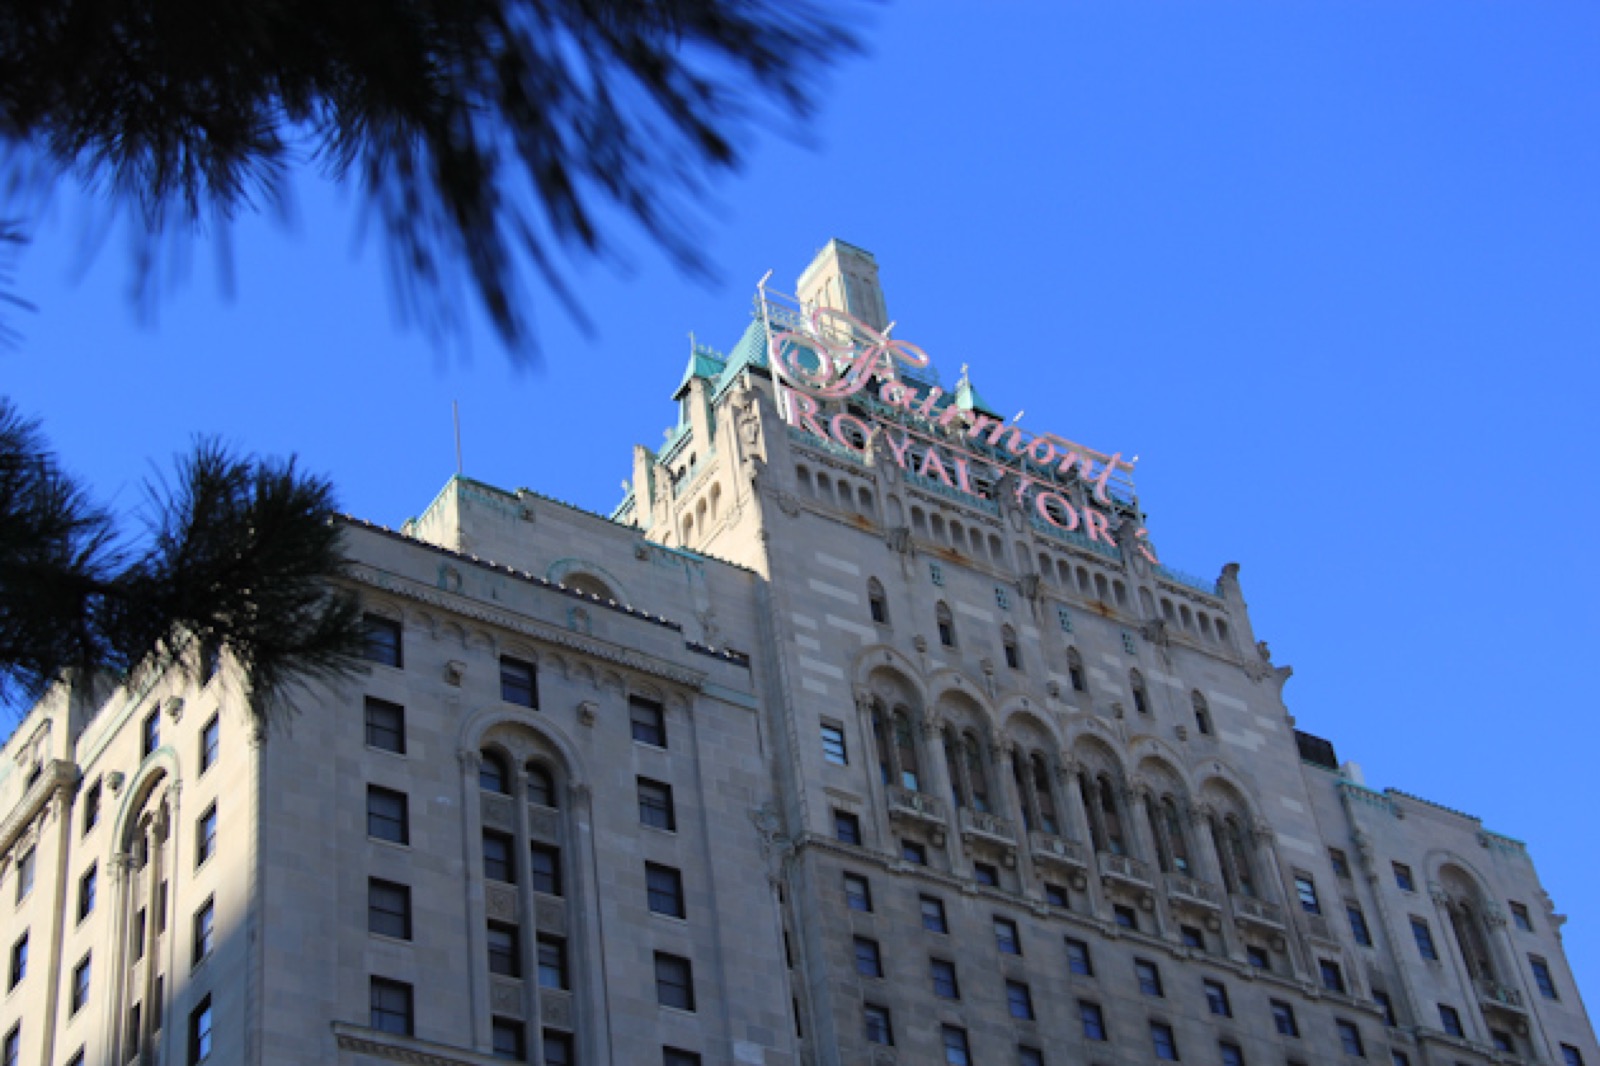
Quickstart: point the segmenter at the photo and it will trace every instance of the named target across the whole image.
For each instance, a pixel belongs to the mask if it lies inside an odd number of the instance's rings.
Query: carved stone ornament
[[[1037,602],[1043,593],[1043,582],[1041,576],[1037,573],[1028,573],[1019,578],[1018,587],[1021,594],[1026,600]]]
[[[597,702],[585,700],[579,703],[577,710],[578,721],[582,726],[591,727],[595,724],[598,707]]]
[[[180,722],[183,716],[185,706],[185,702],[182,697],[174,696],[168,698],[165,702],[165,709],[167,716],[171,718],[174,722]]]
[[[763,855],[769,857],[788,853],[793,847],[792,841],[783,830],[783,821],[775,804],[769,802],[759,807],[750,809],[749,814],[760,839]]]
[[[925,636],[918,634],[913,637],[913,645],[915,649],[919,654],[926,653],[928,645]]]
[[[449,660],[444,667],[444,677],[447,683],[458,688],[462,685],[467,664],[458,660]]]
[[[789,518],[797,517],[800,512],[800,507],[794,496],[786,492],[781,491],[775,494],[775,500],[781,512]]]
[[[1046,683],[1046,690],[1049,696],[1054,699],[1059,699],[1061,695],[1061,687],[1058,681],[1051,680]]]
[[[1163,648],[1168,647],[1170,640],[1167,623],[1162,619],[1153,619],[1141,625],[1139,630],[1142,637],[1150,643]]]
[[[909,527],[899,526],[889,529],[886,533],[886,544],[892,550],[901,554],[908,554],[911,550],[911,531]]]
[[[488,917],[499,920],[510,921],[517,921],[517,895],[515,887],[494,883],[490,883],[485,885],[485,910]]]

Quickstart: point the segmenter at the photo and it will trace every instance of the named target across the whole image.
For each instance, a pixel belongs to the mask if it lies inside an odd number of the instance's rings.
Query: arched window
[[[1007,666],[1012,669],[1021,669],[1021,663],[1020,650],[1015,632],[1011,626],[1007,625],[1002,628],[1002,644],[1005,661]]]
[[[889,731],[889,725],[886,721],[883,705],[875,699],[872,704],[871,723],[881,782],[887,786],[893,780],[892,766],[893,759]]]
[[[909,713],[903,709],[897,709],[892,718],[892,726],[895,750],[899,765],[902,786],[913,791],[920,791],[920,773],[914,733]]]
[[[988,812],[993,809],[989,800],[989,790],[985,762],[982,751],[982,746],[976,736],[969,732],[964,734],[962,738],[963,755],[970,784],[973,809],[982,812]]]
[[[1196,689],[1191,695],[1192,704],[1198,732],[1203,735],[1212,735],[1212,724],[1207,703],[1204,696]]]
[[[1125,855],[1127,851],[1116,787],[1108,775],[1101,774],[1096,783],[1096,799],[1104,829],[1107,850],[1114,854]]]
[[[1214,844],[1223,868],[1224,880],[1229,891],[1249,897],[1257,896],[1253,858],[1237,816],[1229,814],[1220,821],[1213,817],[1210,821]]]
[[[537,763],[530,763],[527,768],[528,798],[531,803],[550,808],[558,808],[559,804],[553,777],[547,769]]]
[[[1177,872],[1187,875],[1191,873],[1191,865],[1184,823],[1176,801],[1171,795],[1162,797],[1159,804],[1171,856],[1171,864]]]
[[[509,776],[504,759],[496,752],[483,751],[479,768],[479,782],[482,790],[499,794],[509,794]]]
[[[868,581],[868,600],[871,620],[876,624],[885,625],[889,624],[889,617],[888,606],[884,588],[880,581],[874,577]]]
[[[947,774],[951,787],[953,805],[958,808],[970,806],[966,776],[961,772],[962,762],[959,752],[959,741],[947,730],[943,737],[943,743]]]
[[[1033,788],[1039,813],[1040,827],[1044,832],[1058,836],[1061,832],[1051,785],[1051,774],[1044,758],[1040,753],[1035,753],[1029,758]]]
[[[1086,679],[1083,662],[1081,656],[1076,649],[1069,647],[1067,653],[1068,671],[1072,689],[1078,692],[1086,692]]]
[[[1138,713],[1148,715],[1151,709],[1145,683],[1140,672],[1136,669],[1130,671],[1130,684],[1135,709]]]
[[[956,636],[952,616],[948,606],[941,600],[936,606],[936,621],[940,645],[947,647],[956,647]]]
[[[1096,853],[1109,851],[1097,804],[1096,787],[1087,773],[1078,773],[1077,784],[1083,808],[1088,818],[1091,844]]]

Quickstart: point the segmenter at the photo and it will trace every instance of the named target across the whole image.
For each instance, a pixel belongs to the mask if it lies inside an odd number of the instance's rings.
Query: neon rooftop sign
[[[921,347],[889,336],[894,325],[880,331],[841,310],[824,307],[797,310],[775,302],[763,284],[758,300],[769,338],[768,359],[779,380],[779,407],[789,425],[866,458],[879,440],[897,468],[979,500],[991,500],[1009,475],[1016,505],[1048,525],[1114,548],[1119,546],[1112,529],[1113,485],[1119,496],[1132,497],[1132,464],[1117,454],[1108,456],[1051,433],[1035,433],[1012,422],[960,406],[937,385],[922,386],[914,379],[931,364]],[[889,418],[826,410],[823,406],[865,395],[894,413]],[[1152,563],[1158,563],[1144,527],[1133,531],[1133,547]],[[1082,489],[1074,494],[1064,482],[1072,477]]]

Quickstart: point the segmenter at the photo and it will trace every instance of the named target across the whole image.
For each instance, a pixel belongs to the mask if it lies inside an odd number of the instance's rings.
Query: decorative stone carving
[[[598,707],[597,702],[585,700],[579,703],[577,710],[577,715],[580,725],[591,728],[595,723]]]
[[[521,982],[497,976],[492,979],[491,990],[491,1002],[494,1014],[508,1017],[521,1018],[523,1011]]]
[[[174,696],[169,698],[165,701],[164,708],[167,716],[175,722],[181,722],[185,707],[185,702],[182,697]]]
[[[512,799],[508,796],[486,792],[481,795],[480,805],[482,820],[486,826],[506,831],[515,831],[515,810]]]
[[[541,989],[540,1000],[541,1020],[547,1025],[570,1030],[572,1023],[572,1006],[570,993],[548,989]]]
[[[565,904],[558,899],[536,898],[535,908],[536,924],[540,932],[564,936],[568,933],[568,918]]]
[[[464,679],[466,664],[458,660],[449,660],[444,667],[444,678],[447,683],[456,687],[460,687]]]
[[[517,893],[515,887],[493,882],[485,885],[485,911],[489,918],[505,921],[514,922],[518,919]]]
[[[912,548],[911,531],[909,527],[900,526],[888,530],[886,534],[886,544],[891,550],[901,554],[909,554]]]
[[[529,833],[532,837],[551,842],[559,841],[560,823],[560,812],[547,808],[530,805],[528,812]]]

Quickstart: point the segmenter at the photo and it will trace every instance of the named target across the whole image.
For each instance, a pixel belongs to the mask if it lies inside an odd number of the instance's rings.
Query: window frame
[[[954,961],[931,956],[930,960],[929,973],[933,992],[936,998],[953,1001],[961,1000],[958,974]]]
[[[852,951],[855,972],[858,976],[876,979],[881,979],[885,976],[884,971],[881,948],[878,941],[872,938],[857,935],[852,938]]]
[[[413,986],[409,983],[375,975],[369,977],[369,1027],[377,1031],[410,1037],[414,1036],[415,1020],[415,999]]]
[[[369,840],[376,840],[409,848],[409,798],[407,793],[369,783],[367,789],[367,836]],[[397,816],[394,812],[374,810],[374,801],[385,803],[397,803]],[[380,827],[397,826],[397,836],[374,832],[375,825]]]
[[[863,1034],[865,1042],[882,1046],[894,1046],[892,1015],[890,1008],[872,1003],[863,1003]],[[876,1039],[876,1035],[882,1035],[883,1039]]]
[[[403,705],[367,695],[364,699],[364,745],[368,748],[402,756],[406,755],[405,710]],[[388,717],[392,712],[394,724],[375,719]]]
[[[645,862],[647,905],[650,913],[677,919],[686,919],[686,903],[682,872],[678,869],[664,864]]]
[[[196,856],[195,865],[197,870],[215,855],[217,846],[218,820],[217,802],[213,801],[196,820],[195,839]]]
[[[657,950],[654,954],[656,992],[659,1006],[691,1013],[696,1012],[692,964],[689,958]]]
[[[208,898],[193,914],[191,926],[191,970],[196,968],[208,959],[215,950],[216,920],[214,896]]]
[[[629,695],[630,730],[632,741],[665,750],[669,747],[664,705],[660,701],[638,695]]]
[[[491,920],[486,923],[486,957],[489,974],[518,979],[522,977],[521,941],[519,927],[512,923]]]
[[[409,885],[369,876],[368,911],[368,933],[404,941],[412,941],[412,922],[411,891]],[[377,916],[379,925],[389,922],[396,923],[402,932],[397,933],[374,927]],[[398,901],[398,909],[383,905],[383,903]]]
[[[1077,1003],[1079,1012],[1080,1030],[1082,1037],[1086,1040],[1096,1042],[1106,1042],[1109,1038],[1105,1022],[1103,1007],[1099,1003],[1089,1000],[1079,999]]]
[[[636,780],[640,825],[670,833],[676,833],[675,806],[671,784],[639,775]]]
[[[844,767],[849,765],[847,743],[843,724],[830,720],[821,720],[819,727],[824,763]]]
[[[565,938],[547,934],[537,934],[536,939],[536,978],[538,987],[555,990],[571,990],[571,967]]]
[[[1006,979],[1006,995],[1009,1015],[1013,1020],[1034,1021],[1036,1017],[1029,985],[1025,982]]]
[[[1226,985],[1219,980],[1208,978],[1203,980],[1203,988],[1210,1015],[1226,1018],[1233,1018],[1231,1002]]]
[[[1155,1058],[1159,1061],[1180,1061],[1180,1056],[1173,1026],[1167,1022],[1152,1020],[1148,1023]]]
[[[362,658],[368,662],[400,669],[404,669],[403,627],[401,621],[369,612],[363,615],[364,636]]]
[[[925,895],[920,895],[919,900],[922,928],[926,931],[942,935],[948,935],[949,929],[947,914],[941,898]],[[937,925],[930,924],[930,917],[936,921]],[[930,904],[934,913],[930,916]]]
[[[1269,1010],[1273,1017],[1275,1033],[1292,1038],[1299,1039],[1301,1035],[1293,1005],[1286,1001],[1273,999],[1269,1001]]]
[[[529,855],[530,887],[533,892],[559,898],[564,897],[561,848],[536,840],[530,842]]]
[[[1158,965],[1148,959],[1134,958],[1134,966],[1137,986],[1141,994],[1158,998],[1164,998],[1164,989]]]
[[[482,875],[485,881],[511,885],[517,884],[517,875],[514,840],[511,835],[499,830],[484,828],[481,835]]]
[[[1094,969],[1090,945],[1085,941],[1067,936],[1064,940],[1068,963],[1068,971],[1070,975],[1089,977],[1094,977]]]
[[[1023,953],[1018,925],[1014,920],[1000,916],[993,916],[993,929],[997,951],[1001,954],[1021,957]]]
[[[854,846],[862,846],[861,820],[857,814],[838,808],[833,808],[833,815],[835,839],[842,843]]]
[[[844,896],[847,910],[865,913],[873,913],[871,885],[869,879],[862,875],[845,871],[842,876]]]
[[[537,665],[531,661],[501,654],[499,661],[500,702],[535,710],[540,708]]]
[[[214,1047],[214,1016],[210,993],[199,1001],[190,1013],[187,1026],[188,1062],[190,1066],[197,1066],[210,1058]]]

